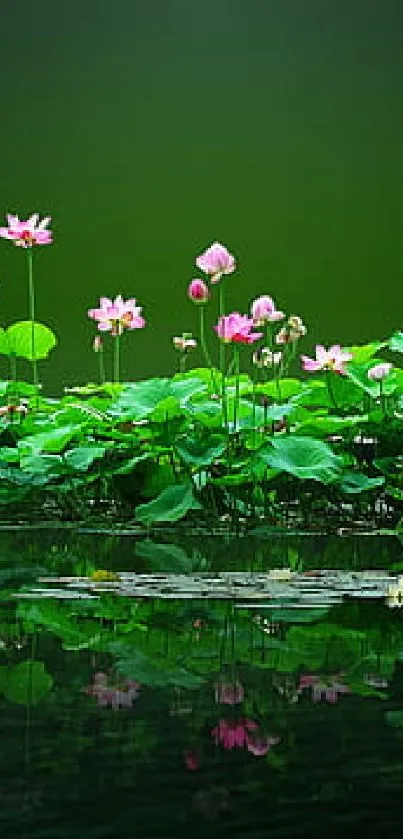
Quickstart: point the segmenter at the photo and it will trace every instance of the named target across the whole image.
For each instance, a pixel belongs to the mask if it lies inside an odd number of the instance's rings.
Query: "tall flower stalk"
[[[32,248],[28,248],[27,251],[28,279],[28,292],[29,314],[31,325],[31,336],[32,376],[33,384],[37,386],[37,368],[35,342],[35,291],[33,275],[33,255]]]
[[[284,319],[285,313],[277,309],[273,298],[267,295],[262,295],[253,301],[251,307],[251,315],[256,326],[264,327],[266,348],[268,352],[265,360],[269,363],[260,365],[266,367],[266,371],[270,367],[272,379],[276,382],[277,397],[280,401],[281,395],[279,381],[278,368],[275,363],[273,327],[274,324]]]
[[[21,247],[26,250],[27,254],[28,282],[28,304],[29,318],[31,325],[31,354],[32,376],[33,384],[37,385],[38,381],[35,340],[35,291],[33,269],[33,246],[51,244],[53,240],[52,233],[48,228],[50,221],[50,217],[46,217],[39,221],[39,214],[35,213],[24,221],[20,220],[18,216],[7,214],[7,227],[0,227],[0,237],[13,242],[16,246]]]
[[[114,301],[106,297],[100,297],[100,307],[88,310],[88,316],[96,321],[101,332],[110,332],[115,341],[114,348],[114,383],[120,383],[120,339],[125,329],[134,330],[145,326],[145,319],[140,315],[141,307],[137,306],[134,298],[124,301],[121,295],[118,295]]]
[[[99,364],[99,382],[102,386],[106,381],[105,370],[103,343],[101,336],[96,336],[93,342],[93,346],[94,352],[98,354]]]
[[[214,328],[222,344],[227,344],[232,343],[234,346],[234,353],[233,360],[235,372],[236,393],[235,391],[234,424],[236,429],[236,420],[239,407],[239,344],[251,344],[258,340],[262,337],[262,332],[252,332],[255,325],[253,319],[241,314],[236,311],[226,316],[221,316],[217,324]],[[226,384],[225,367],[223,373],[224,388],[222,396],[224,405],[226,402]],[[224,424],[228,429],[228,422],[227,407],[225,404],[225,414],[223,410]]]
[[[226,362],[225,339],[220,342],[219,349],[219,364],[221,375],[221,398],[223,415],[224,425],[227,426],[228,422],[227,410],[226,387]],[[222,322],[225,316],[225,300],[223,283],[219,287],[219,317]]]
[[[220,281],[224,275],[228,275],[234,272],[236,268],[236,264],[234,256],[229,252],[227,248],[218,242],[215,242],[196,259],[196,264],[199,269],[209,276],[212,285],[219,283],[219,320],[223,321],[225,314],[224,286]],[[219,349],[219,363],[221,375],[221,398],[224,424],[227,428],[228,421],[226,397],[226,367],[225,348],[222,342]]]
[[[391,363],[383,362],[372,367],[368,370],[367,375],[371,382],[377,382],[379,386],[379,399],[383,416],[386,417],[387,411],[386,398],[384,388],[384,381],[389,375],[394,367]]]
[[[234,432],[238,431],[237,430],[237,426],[239,410],[240,392],[240,384],[239,380],[240,372],[240,364],[239,347],[236,345],[234,345],[234,351],[233,355],[234,363],[235,387],[234,415]]]
[[[181,336],[176,336],[173,338],[173,342],[175,349],[179,351],[179,372],[184,373],[186,369],[187,358],[189,350],[193,349],[197,346],[197,342],[193,338],[191,333],[184,332]]]
[[[117,331],[115,335],[114,346],[114,383],[120,383],[120,336],[121,338],[120,332]]]
[[[188,297],[191,301],[199,306],[199,337],[201,349],[203,354],[206,366],[210,368],[210,373],[213,393],[217,393],[217,384],[213,366],[206,339],[205,328],[205,304],[210,300],[210,292],[208,287],[203,280],[197,278],[192,280],[188,287]]]

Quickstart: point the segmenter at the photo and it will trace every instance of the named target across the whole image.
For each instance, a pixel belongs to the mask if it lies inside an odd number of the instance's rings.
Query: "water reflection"
[[[122,616],[111,616],[111,603],[105,602],[105,615],[89,618],[75,601],[58,614],[49,611],[49,604],[3,605],[2,630],[5,640],[1,675],[2,705],[1,822],[5,835],[42,836],[39,812],[63,822],[53,835],[71,836],[79,823],[98,836],[99,818],[89,819],[88,806],[96,794],[109,800],[109,815],[101,835],[116,836],[148,806],[148,835],[164,836],[181,825],[198,829],[195,817],[229,826],[238,818],[252,829],[257,820],[249,811],[258,808],[261,827],[269,824],[267,807],[280,835],[301,835],[298,826],[310,802],[363,815],[359,797],[364,795],[368,812],[373,805],[368,797],[372,783],[390,797],[402,788],[399,725],[403,725],[403,700],[398,650],[403,650],[403,632],[395,612],[363,602],[343,606],[319,620],[280,624],[269,635],[257,624],[255,611],[237,610],[231,602],[200,603],[203,617],[195,618],[199,603],[122,603]],[[309,819],[311,835],[317,835],[327,822],[322,809]],[[136,630],[126,625],[127,608],[136,611]],[[22,647],[9,642],[26,637]],[[161,819],[168,819],[165,833],[161,832]],[[173,795],[177,810],[168,802]]]
[[[334,836],[350,825],[376,837],[381,823],[384,836],[401,828],[400,799],[403,789],[403,630],[400,604],[388,609],[385,598],[372,595],[389,568],[398,562],[398,546],[362,596],[305,608],[277,607],[274,601],[200,597],[140,597],[117,595],[107,581],[94,580],[95,590],[67,598],[32,595],[41,575],[92,573],[109,563],[94,561],[86,545],[71,545],[64,569],[55,564],[53,546],[31,546],[31,554],[18,553],[18,571],[10,551],[3,554],[0,627],[0,836],[24,839],[87,837],[180,837],[191,830],[194,837],[305,837]],[[272,586],[289,585],[290,575],[272,575]],[[110,556],[109,568],[121,569],[125,559]],[[305,555],[300,566],[289,573],[302,575],[308,570]],[[276,548],[272,567],[285,567]],[[310,560],[315,569],[322,564],[318,555]],[[228,557],[228,547],[221,545],[221,557]]]

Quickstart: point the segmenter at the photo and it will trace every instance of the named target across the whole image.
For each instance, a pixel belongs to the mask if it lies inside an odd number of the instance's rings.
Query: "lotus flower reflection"
[[[127,680],[117,686],[108,684],[108,674],[101,672],[94,674],[93,680],[93,684],[85,689],[85,693],[90,696],[96,698],[97,704],[102,707],[111,707],[114,711],[123,708],[132,708],[139,693],[140,684],[135,681],[131,681]]]
[[[333,676],[319,676],[311,674],[306,674],[300,676],[298,691],[301,692],[305,689],[310,689],[313,703],[319,702],[323,699],[332,704],[336,703],[340,695],[346,694],[350,693],[350,689],[340,678],[340,674]]]
[[[225,719],[220,719],[216,727],[212,729],[211,734],[216,745],[221,745],[224,749],[229,750],[236,748],[245,748],[250,752],[256,756],[261,756],[266,755],[272,746],[280,742],[280,738],[267,736],[262,734],[257,723],[251,719],[247,718],[246,719],[234,720],[229,721]]]
[[[237,681],[235,682],[217,682],[215,686],[215,701],[220,704],[235,705],[243,702],[244,698],[244,690],[243,685]]]

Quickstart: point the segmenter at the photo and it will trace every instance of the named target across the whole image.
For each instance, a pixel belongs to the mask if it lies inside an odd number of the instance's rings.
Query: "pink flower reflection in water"
[[[242,684],[238,681],[234,682],[217,682],[215,685],[215,703],[231,705],[242,703],[244,699],[244,689]]]
[[[117,685],[108,685],[108,674],[101,672],[97,672],[94,676],[93,684],[84,689],[86,694],[96,698],[97,704],[101,707],[110,707],[114,710],[121,708],[132,708],[138,696],[141,685],[137,682],[132,680],[125,680]]]
[[[298,691],[300,693],[305,689],[311,689],[313,702],[319,702],[323,699],[332,704],[336,703],[340,695],[347,694],[351,692],[349,687],[340,680],[341,673],[334,676],[318,676],[310,674],[306,674],[300,676]]]
[[[280,737],[274,737],[266,736],[260,731],[258,724],[251,719],[248,718],[235,721],[230,721],[223,719],[219,720],[218,725],[210,732],[216,745],[221,745],[224,749],[231,750],[235,748],[245,748],[251,753],[256,756],[261,756],[266,755],[272,746],[280,742]]]

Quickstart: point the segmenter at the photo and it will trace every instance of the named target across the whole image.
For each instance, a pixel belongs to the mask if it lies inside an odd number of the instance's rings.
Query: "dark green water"
[[[41,250],[37,260],[37,317],[56,330],[61,342],[41,374],[46,387],[57,392],[62,384],[96,378],[97,370],[91,347],[93,329],[85,314],[101,294],[137,297],[150,325],[140,333],[128,336],[122,372],[126,379],[170,373],[177,361],[171,343],[172,335],[196,328],[195,312],[185,295],[187,282],[195,275],[194,258],[215,239],[221,240],[236,254],[240,270],[228,280],[228,307],[243,311],[255,295],[269,292],[288,313],[301,313],[309,328],[304,351],[317,339],[350,343],[386,335],[401,326],[402,283],[401,232],[403,219],[402,178],[403,113],[401,108],[403,9],[399,0],[250,0],[208,0],[202,3],[154,0],[71,0],[67,3],[22,0],[15,4],[0,0],[1,132],[0,140],[1,212],[14,211],[25,217],[31,210],[53,215],[56,245]],[[25,265],[22,252],[0,241],[0,263],[2,324],[27,317]]]
[[[366,837],[396,836],[401,830],[403,692],[401,608],[387,606],[384,598],[362,597],[358,592],[336,605],[302,609],[289,604],[277,610],[262,598],[248,603],[239,598],[171,598],[162,584],[159,597],[123,597],[103,589],[75,600],[60,580],[57,596],[31,596],[40,576],[84,576],[100,568],[162,572],[188,557],[195,568],[265,572],[291,567],[309,584],[311,569],[330,568],[346,571],[392,570],[401,563],[401,546],[397,539],[342,539],[298,538],[267,541],[205,539],[196,552],[195,540],[161,540],[166,553],[145,551],[131,540],[32,532],[0,534],[0,835],[12,839],[128,838],[167,839],[191,834],[197,837],[334,837],[362,829]]]

